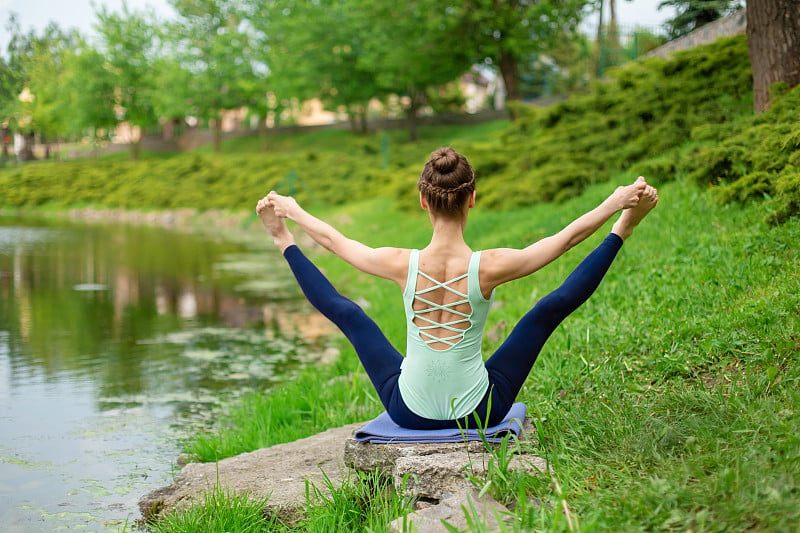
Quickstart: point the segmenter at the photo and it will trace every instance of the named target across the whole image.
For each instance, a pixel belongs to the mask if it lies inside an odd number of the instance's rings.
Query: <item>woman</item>
[[[425,165],[418,182],[421,208],[428,211],[433,230],[431,241],[425,249],[373,248],[347,238],[328,224],[305,212],[294,199],[271,192],[257,203],[257,212],[265,227],[284,256],[309,302],[341,329],[353,345],[389,416],[400,426],[412,429],[435,429],[473,426],[471,420],[476,415],[490,427],[500,422],[513,404],[543,345],[558,324],[585,301],[598,286],[623,243],[658,201],[657,191],[640,176],[633,184],[617,188],[605,201],[558,232],[523,249],[502,248],[473,252],[463,237],[469,211],[476,202],[475,173],[464,156],[447,147],[436,150]],[[358,305],[339,294],[322,274],[300,251],[284,221],[290,218],[315,241],[361,271],[396,282],[403,291],[407,323],[407,350],[404,358]],[[481,340],[494,289],[501,284],[532,274],[587,238],[619,211],[623,212],[604,241],[583,260],[558,289],[541,299],[519,322],[498,350],[484,363],[481,351]]]

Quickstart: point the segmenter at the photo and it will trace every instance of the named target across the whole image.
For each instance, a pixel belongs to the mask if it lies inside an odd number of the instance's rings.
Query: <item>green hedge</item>
[[[679,53],[671,60],[652,58],[609,71],[609,79],[595,84],[587,94],[574,95],[565,101],[549,108],[517,107],[519,118],[501,137],[498,146],[487,160],[478,161],[476,165],[492,169],[488,182],[502,182],[502,187],[491,187],[497,192],[488,199],[495,206],[522,205],[535,201],[559,200],[579,192],[588,184],[607,180],[612,173],[622,170],[638,171],[637,165],[646,165],[651,172],[655,165],[646,163],[657,157],[658,175],[647,175],[658,180],[674,179],[676,169],[670,152],[689,140],[692,129],[700,125],[727,123],[752,110],[752,89],[747,48],[744,38],[736,37]]]
[[[395,195],[401,206],[416,207],[414,189],[416,177],[429,153],[440,144],[451,144],[468,156],[477,172],[482,205],[502,209],[539,202],[559,201],[580,193],[587,185],[608,180],[613,173],[643,174],[657,184],[685,174],[701,185],[715,185],[721,201],[745,201],[755,198],[770,198],[770,222],[780,222],[800,212],[800,154],[800,90],[776,85],[772,110],[758,116],[753,116],[751,74],[745,36],[737,36],[682,52],[667,60],[652,58],[609,71],[609,79],[594,84],[590,90],[548,108],[514,105],[517,120],[501,131],[496,127],[443,127],[414,144],[403,141],[398,132],[392,132],[390,166],[384,161],[385,134],[358,136],[343,132],[276,141],[274,153],[211,154],[204,151],[136,162],[101,160],[28,165],[0,172],[0,206],[81,205],[132,208],[243,208],[272,188],[297,196],[302,202],[335,205],[380,194]]]

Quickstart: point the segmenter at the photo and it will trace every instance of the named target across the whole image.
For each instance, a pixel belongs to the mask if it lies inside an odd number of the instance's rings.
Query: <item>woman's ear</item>
[[[469,200],[468,207],[471,208],[475,207],[476,201],[476,190],[473,190]]]
[[[423,194],[421,192],[419,196],[420,201],[420,205],[423,210],[428,210],[429,207],[427,202]]]

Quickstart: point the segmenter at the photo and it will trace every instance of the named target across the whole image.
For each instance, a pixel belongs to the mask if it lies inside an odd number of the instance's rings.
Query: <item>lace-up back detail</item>
[[[471,325],[472,307],[467,293],[458,290],[455,286],[463,286],[468,290],[466,282],[458,283],[468,278],[468,272],[444,282],[440,282],[422,271],[418,271],[417,287],[421,284],[419,278],[423,278],[432,284],[424,289],[415,289],[413,305],[413,321],[418,327],[420,339],[432,350],[445,350],[457,345],[464,338],[465,332]],[[437,304],[434,300],[443,301]]]
[[[460,418],[470,413],[485,395],[489,382],[481,351],[482,336],[493,297],[484,298],[480,289],[479,276],[481,251],[472,253],[466,273],[442,282],[419,270],[419,250],[410,250],[408,274],[403,296],[407,328],[406,356],[402,364],[398,384],[403,400],[412,411],[422,417],[438,420]]]

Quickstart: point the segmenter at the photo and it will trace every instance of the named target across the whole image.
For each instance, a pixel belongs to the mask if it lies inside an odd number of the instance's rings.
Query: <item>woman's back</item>
[[[472,312],[472,306],[469,301],[469,268],[473,253],[469,248],[463,247],[461,249],[441,252],[424,249],[418,252],[418,258],[414,266],[409,260],[409,276],[406,284],[414,283],[415,291],[412,308],[415,312],[413,323],[422,329],[426,341],[432,350],[446,350],[451,344],[447,342],[430,342],[434,339],[446,339],[455,335],[453,329],[464,331],[470,326],[469,318]],[[449,324],[449,327],[435,327],[436,324]]]
[[[409,254],[407,282],[403,293],[407,323],[407,346],[403,369],[398,383],[404,400],[415,413],[432,419],[459,418],[474,409],[485,393],[488,380],[481,353],[482,337],[491,301],[483,297],[479,285],[480,252],[470,252],[465,267],[463,258],[451,256],[449,261],[433,261],[433,254],[412,250]],[[424,263],[442,278],[426,273]]]

